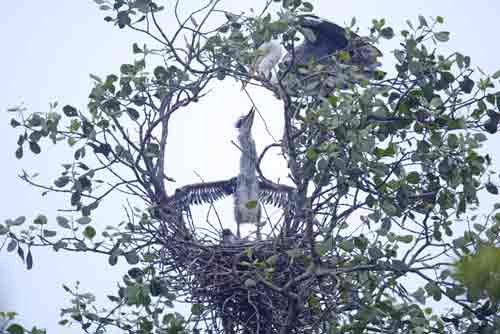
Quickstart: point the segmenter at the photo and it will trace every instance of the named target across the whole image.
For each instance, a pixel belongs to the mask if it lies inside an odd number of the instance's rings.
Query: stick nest
[[[313,269],[310,245],[300,237],[278,237],[255,241],[239,240],[231,244],[225,244],[217,240],[198,240],[184,228],[173,231],[169,225],[170,233],[163,233],[157,238],[162,247],[160,254],[163,273],[173,278],[179,285],[174,289],[184,292],[184,300],[195,305],[194,312],[193,325],[211,329],[206,333],[266,333],[288,333],[286,327],[292,324],[294,333],[308,333],[327,317],[334,318],[335,313],[339,311],[339,301],[349,294],[346,275],[318,275]],[[321,268],[335,271],[343,263],[337,255],[322,256]]]

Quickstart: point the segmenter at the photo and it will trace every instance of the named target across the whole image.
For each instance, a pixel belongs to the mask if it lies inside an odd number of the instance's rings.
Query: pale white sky
[[[16,176],[22,169],[41,172],[41,180],[49,181],[59,173],[59,163],[62,157],[69,159],[68,151],[52,147],[43,155],[34,157],[29,153],[21,162],[14,158],[17,137],[16,132],[8,125],[10,117],[4,110],[21,102],[31,111],[48,111],[48,102],[59,101],[61,105],[71,104],[83,109],[92,84],[88,73],[104,75],[118,71],[120,64],[132,61],[131,43],[137,41],[143,43],[140,35],[113,28],[102,20],[103,15],[91,0],[49,0],[41,1],[19,0],[6,2],[2,7],[4,14],[0,24],[0,39],[3,51],[0,55],[4,80],[0,84],[0,151],[5,159],[0,172],[0,219],[14,218],[20,215],[34,216],[41,212],[53,217],[61,199],[53,196],[41,197],[40,192],[25,185]],[[34,252],[35,266],[28,273],[15,255],[0,252],[0,310],[13,310],[19,312],[24,322],[48,328],[53,333],[62,331],[57,326],[60,308],[67,305],[67,297],[61,287],[63,283],[71,285],[77,280],[81,280],[83,288],[92,290],[100,297],[115,290],[116,284],[126,266],[109,268],[106,258],[73,254],[64,254],[38,250]],[[339,1],[312,1],[317,7],[316,14],[341,24],[348,23],[352,16],[356,16],[360,26],[366,28],[372,18],[383,18],[397,30],[403,28],[406,19],[415,20],[418,14],[445,17],[444,29],[452,32],[451,39],[444,50],[456,50],[472,57],[474,63],[490,73],[500,69],[497,16],[500,11],[500,2],[492,0],[461,1],[451,0],[434,0],[408,1],[386,0],[371,1],[363,0]],[[226,178],[236,174],[239,151],[230,143],[235,137],[233,125],[237,117],[248,111],[250,104],[234,81],[228,81],[196,107],[177,117],[171,131],[169,174],[177,180],[179,185],[198,181],[195,170],[207,180]],[[271,95],[261,91],[252,92],[275,138],[281,137],[280,106]],[[107,225],[121,216],[120,203],[116,201],[100,211],[99,216]],[[226,8],[244,10],[250,7],[260,8],[263,1],[226,1]],[[285,177],[283,168],[272,159],[263,166],[266,174]],[[260,120],[255,127],[258,149],[270,140]],[[395,44],[391,42],[380,47],[388,59]],[[196,7],[201,1],[190,0],[183,2],[189,7]],[[225,217],[231,217],[232,213],[227,202],[223,209]],[[173,21],[163,22],[168,30]],[[499,141],[495,138],[491,148]]]

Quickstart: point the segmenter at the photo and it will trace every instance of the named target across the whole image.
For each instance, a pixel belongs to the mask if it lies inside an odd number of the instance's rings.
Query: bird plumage
[[[292,70],[283,83],[289,88],[314,87],[313,82],[319,82],[321,86],[325,86],[326,90],[322,93],[328,94],[332,87],[338,86],[346,89],[348,83],[355,83],[360,81],[374,79],[376,69],[382,64],[377,60],[383,54],[366,39],[331,22],[313,15],[299,15],[297,19],[297,25],[304,38],[303,42],[296,46],[283,57],[281,55],[281,46],[275,39],[261,45],[258,50],[261,54],[255,64],[256,71],[266,79],[270,79],[272,70],[280,61]],[[303,67],[308,67],[312,73],[294,70],[296,66]],[[309,68],[311,64],[324,66],[316,68]],[[310,75],[314,73],[319,75]]]
[[[261,213],[261,208],[258,200],[259,188],[259,184],[257,179],[256,166],[257,158],[256,147],[251,132],[255,110],[253,107],[248,114],[240,119],[237,123],[239,147],[241,151],[240,162],[240,171],[237,180],[234,196],[234,209],[237,226],[237,235],[240,236],[240,224],[259,224]]]
[[[234,195],[236,190],[238,180],[236,176],[230,179],[211,182],[206,182],[191,184],[177,189],[175,193],[167,199],[167,202],[172,203],[174,202],[179,204],[184,208],[194,205],[211,204],[226,197]],[[287,208],[292,200],[295,189],[292,187],[267,181],[258,180],[258,185],[259,191],[258,196],[258,200],[264,204],[272,205],[279,208]]]
[[[234,213],[237,226],[237,237],[240,238],[240,224],[254,224],[257,228],[257,237],[259,233],[261,211],[261,203],[283,208],[289,207],[295,192],[294,188],[264,180],[258,178],[256,169],[257,159],[256,147],[251,132],[255,112],[253,108],[248,114],[240,118],[235,125],[238,130],[238,140],[241,151],[239,175],[230,179],[211,182],[206,182],[187,185],[177,189],[174,194],[166,199],[163,203],[163,207],[175,208],[177,212],[187,211],[191,205],[211,204],[228,196],[234,196]]]
[[[279,63],[283,55],[283,49],[278,40],[270,40],[272,41],[265,42],[258,48],[258,52],[260,55],[257,59],[255,65],[255,69],[258,74],[266,78],[270,78],[272,69]]]
[[[301,65],[306,65],[313,61],[316,63],[327,63],[330,57],[340,51],[346,51],[349,55],[349,59],[345,61],[347,64],[362,66],[372,70],[380,65],[377,59],[382,55],[380,51],[363,38],[352,32],[349,32],[345,29],[334,23],[313,15],[303,15],[298,18],[298,23],[302,30],[304,37],[303,43],[296,47],[293,53],[289,52],[285,57],[284,62],[288,62],[293,61],[294,64]]]

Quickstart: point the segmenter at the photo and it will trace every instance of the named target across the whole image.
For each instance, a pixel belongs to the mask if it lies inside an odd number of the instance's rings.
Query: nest
[[[198,305],[198,311],[193,320],[193,327],[204,328],[207,333],[253,334],[290,333],[309,333],[325,319],[335,319],[346,291],[346,275],[317,275],[311,272],[312,267],[310,246],[299,236],[286,238],[280,237],[256,241],[239,240],[231,244],[224,244],[219,241],[196,240],[192,235],[179,237],[179,231],[163,235],[158,238],[163,247],[160,251],[163,271],[166,275],[170,274],[178,282],[177,291],[184,291],[184,301]],[[329,268],[333,270],[341,265],[339,256],[322,256],[321,268]]]

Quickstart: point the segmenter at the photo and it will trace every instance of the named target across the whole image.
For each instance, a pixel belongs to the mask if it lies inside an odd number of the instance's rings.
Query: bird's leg
[[[237,238],[240,239],[241,239],[240,228],[240,224],[241,223],[237,222]]]
[[[261,231],[261,223],[259,222],[258,221],[256,225],[257,227],[256,234],[256,238],[258,241],[262,240]]]

